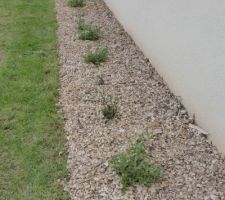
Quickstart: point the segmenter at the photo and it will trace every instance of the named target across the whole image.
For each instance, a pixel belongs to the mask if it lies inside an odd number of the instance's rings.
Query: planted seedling
[[[86,24],[84,19],[80,17],[77,23],[78,25],[79,35],[79,39],[84,40],[93,40],[91,41],[98,40],[100,37],[101,32],[100,29],[98,27],[91,24]]]
[[[85,62],[89,64],[90,63],[92,63],[96,65],[102,64],[101,63],[106,61],[108,54],[108,49],[106,48],[99,48],[94,52],[92,52],[89,48],[87,55],[85,57]]]
[[[83,7],[85,4],[84,0],[69,0],[68,3],[69,6],[74,7]]]
[[[100,37],[100,30],[99,28],[95,26],[89,25],[90,26],[86,26],[85,29],[86,30],[81,31],[79,34],[79,39],[84,40],[92,40],[90,41],[98,40]]]
[[[105,83],[105,82],[102,76],[98,75],[97,77],[96,84],[99,85],[104,85]]]
[[[114,99],[110,94],[108,97],[103,97],[103,106],[101,110],[102,114],[105,119],[110,120],[116,117],[116,116],[118,112],[118,101],[115,97]]]
[[[85,21],[81,16],[78,18],[77,25],[78,25],[78,29],[79,31],[83,31],[85,28]]]
[[[149,186],[157,181],[161,176],[161,171],[159,166],[157,166],[151,165],[148,159],[147,153],[142,142],[137,142],[137,143],[130,145],[132,146],[128,149],[127,153],[123,153],[116,156],[111,160],[111,163],[112,167],[117,173],[120,177],[120,180],[124,191],[128,189],[130,187],[136,184],[138,184],[142,186]]]

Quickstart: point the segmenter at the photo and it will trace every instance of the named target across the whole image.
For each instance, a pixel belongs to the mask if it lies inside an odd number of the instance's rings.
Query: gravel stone
[[[221,155],[212,143],[189,124],[194,122],[181,103],[181,99],[173,95],[149,61],[138,48],[130,37],[118,22],[102,0],[87,0],[85,8],[69,8],[66,0],[56,0],[56,6],[58,26],[61,89],[60,90],[60,103],[63,109],[65,124],[65,131],[68,141],[68,167],[71,173],[70,179],[66,187],[73,200],[123,200],[202,199],[208,200],[213,199],[225,200],[225,157]],[[129,146],[129,140],[134,141],[146,131],[155,135],[153,140],[147,142],[147,147],[151,161],[160,165],[163,172],[163,177],[159,182],[148,188],[137,186],[130,188],[126,193],[122,193],[119,178],[110,166],[110,161],[113,156],[126,150]],[[100,27],[103,33],[99,41],[79,41],[76,21],[82,13],[86,21],[90,22]],[[111,94],[119,99],[119,116],[114,120],[106,122],[100,112],[103,94]],[[107,46],[109,50],[109,55],[107,61],[98,67],[83,63],[88,44],[94,49]],[[96,85],[96,78],[99,74],[103,76],[106,85]]]

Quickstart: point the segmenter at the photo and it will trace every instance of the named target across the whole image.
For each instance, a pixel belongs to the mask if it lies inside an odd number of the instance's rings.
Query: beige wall
[[[195,113],[197,124],[209,132],[214,143],[218,146],[221,151],[225,152],[225,1],[221,0],[126,0],[104,0],[108,5],[139,46],[150,59],[152,63],[163,77],[175,94],[182,97],[182,101],[190,113]]]

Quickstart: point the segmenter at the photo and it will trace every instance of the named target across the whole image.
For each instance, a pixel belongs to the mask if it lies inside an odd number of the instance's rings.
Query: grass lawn
[[[57,114],[58,90],[59,84],[58,71],[56,24],[54,9],[54,0],[0,0],[0,200],[63,200],[68,199],[67,194],[63,192],[63,186],[56,180],[61,179],[67,176],[66,164],[65,141],[63,130],[63,121],[59,114]]]

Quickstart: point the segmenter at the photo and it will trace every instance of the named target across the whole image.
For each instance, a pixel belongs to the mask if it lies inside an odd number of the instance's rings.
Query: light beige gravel
[[[190,128],[191,121],[178,98],[172,94],[161,78],[132,40],[105,5],[102,0],[87,1],[87,5],[83,8],[71,8],[67,6],[66,0],[56,0],[56,4],[60,50],[60,65],[61,95],[60,102],[63,108],[65,123],[65,130],[68,140],[68,148],[69,152],[68,165],[71,175],[66,188],[70,192],[72,200],[123,200],[186,199],[225,199],[225,159],[209,141],[201,133]],[[155,140],[147,142],[147,147],[151,161],[160,164],[164,175],[160,182],[149,188],[137,186],[122,194],[119,178],[112,170],[109,163],[112,156],[125,151],[129,145],[129,141],[133,141],[146,131],[156,134]],[[86,20],[102,28],[103,33],[102,38],[96,42],[78,40],[76,22],[79,15],[84,15]],[[111,94],[119,98],[119,117],[107,123],[100,114],[102,94]],[[107,62],[97,67],[85,64],[83,58],[89,44],[93,48],[106,45],[109,49],[109,56]],[[107,85],[101,86],[96,84],[97,75],[102,75]]]

